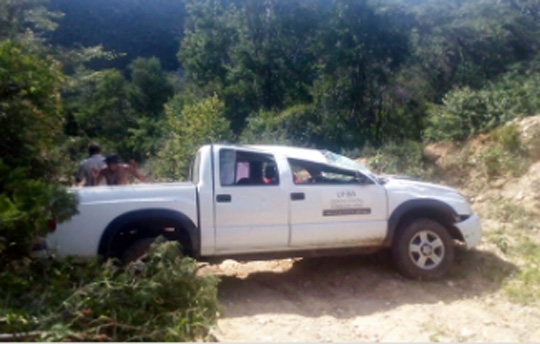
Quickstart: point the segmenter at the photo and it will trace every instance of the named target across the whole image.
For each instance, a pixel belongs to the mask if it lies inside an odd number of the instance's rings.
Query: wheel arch
[[[181,212],[169,209],[152,208],[132,211],[120,215],[110,222],[105,229],[100,239],[98,249],[98,254],[103,257],[107,257],[114,256],[116,246],[120,245],[120,247],[129,246],[129,240],[123,243],[116,243],[121,239],[117,236],[132,226],[136,225],[141,227],[141,233],[137,238],[146,237],[156,237],[163,234],[171,240],[176,240],[181,242],[188,255],[197,257],[200,251],[200,234],[196,226],[190,218]],[[174,228],[173,232],[166,231],[164,227]]]
[[[458,215],[454,208],[442,201],[434,199],[420,199],[416,200],[410,200],[403,203],[396,208],[389,217],[387,235],[384,241],[384,246],[390,247],[401,225],[407,222],[421,217],[431,219],[440,223],[445,227],[454,239],[463,240],[461,233],[459,231],[455,226]]]

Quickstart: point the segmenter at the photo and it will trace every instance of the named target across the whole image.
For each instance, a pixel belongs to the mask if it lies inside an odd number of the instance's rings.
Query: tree
[[[320,72],[312,91],[316,103],[322,114],[326,135],[326,142],[338,147],[362,145],[367,142],[378,144],[383,141],[383,130],[388,114],[384,106],[385,91],[389,84],[392,73],[396,71],[408,53],[408,40],[406,34],[400,31],[391,16],[385,13],[379,13],[365,1],[336,1],[331,13],[328,24],[321,29],[321,45]]]
[[[32,34],[36,32],[40,33],[52,31],[58,26],[56,20],[60,18],[62,14],[58,12],[52,12],[47,10],[46,6],[48,2],[47,0],[2,0],[0,3],[0,40],[9,39],[20,39],[22,35]]]
[[[231,139],[232,135],[229,122],[224,116],[225,108],[223,102],[215,95],[194,103],[189,104],[184,104],[181,98],[177,97],[173,98],[166,106],[170,135],[164,147],[159,153],[159,158],[161,163],[158,174],[163,177],[175,180],[181,178],[185,179],[188,175],[189,164],[197,150],[201,146],[205,144],[220,142],[225,142]]]
[[[138,57],[129,66],[131,73],[131,84],[129,88],[129,96],[130,102],[135,111],[141,116],[158,119],[163,115],[164,105],[172,96],[174,91],[172,84],[171,84],[161,66],[160,60],[154,57],[147,59]]]
[[[60,159],[56,148],[62,137],[62,122],[60,94],[60,86],[63,76],[57,62],[50,57],[42,58],[29,52],[23,44],[7,40],[0,43],[0,204],[0,266],[27,253],[30,240],[36,235],[45,233],[51,230],[47,225],[47,219],[67,220],[75,211],[74,196],[66,193],[64,189],[57,184]]]
[[[80,92],[75,100],[76,104],[71,106],[75,109],[74,117],[81,131],[83,136],[100,141],[105,148],[110,152],[114,151],[125,158],[130,158],[133,152],[130,145],[129,128],[134,127],[136,123],[132,107],[129,101],[129,84],[118,70],[106,70],[105,71],[92,73],[88,78],[84,80],[84,84],[80,86]]]
[[[475,88],[482,87],[486,79],[490,79],[505,71],[507,66],[513,63],[529,59],[537,53],[540,49],[538,38],[540,23],[534,10],[534,1],[523,1],[507,0],[495,2],[487,0],[471,1],[457,1],[431,0],[407,7],[415,19],[412,29],[414,49],[413,58],[423,67],[425,77],[429,79],[438,100],[453,87],[470,86]]]
[[[58,45],[70,50],[81,46],[85,47],[101,45],[105,50],[115,52],[116,58],[112,59],[98,59],[89,63],[88,67],[98,70],[116,68],[127,74],[129,64],[138,57],[150,58],[156,56],[161,62],[166,70],[174,70],[179,67],[176,55],[178,48],[178,43],[182,38],[185,12],[184,1],[180,0],[70,0],[50,0],[49,10],[65,13],[57,29],[48,36],[52,45]]]

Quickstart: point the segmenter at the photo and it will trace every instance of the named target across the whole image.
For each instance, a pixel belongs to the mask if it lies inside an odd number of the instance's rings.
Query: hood
[[[456,189],[441,185],[431,183],[423,182],[405,177],[385,176],[383,180],[387,181],[384,185],[388,193],[389,201],[391,208],[395,207],[404,202],[413,199],[432,199],[444,202],[452,207],[460,215],[468,215],[472,212],[466,199]]]

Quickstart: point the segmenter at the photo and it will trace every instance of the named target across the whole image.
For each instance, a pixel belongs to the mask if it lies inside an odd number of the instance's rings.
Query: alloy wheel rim
[[[429,230],[422,230],[415,234],[411,239],[409,243],[409,256],[414,264],[418,267],[424,270],[431,270],[440,265],[444,258],[445,248],[442,240],[439,235]]]

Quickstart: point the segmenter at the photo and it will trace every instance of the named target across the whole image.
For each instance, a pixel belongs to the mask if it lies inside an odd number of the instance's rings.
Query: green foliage
[[[95,262],[78,266],[67,260],[39,260],[0,273],[0,287],[3,291],[0,300],[0,333],[40,331],[40,340],[69,341],[193,341],[206,339],[209,329],[215,322],[218,310],[216,277],[199,275],[196,262],[189,258],[180,258],[178,244],[174,242],[154,243],[144,263],[133,263],[124,270],[119,269],[110,261],[102,265]]]
[[[179,67],[176,56],[184,25],[185,10],[184,1],[172,0],[154,0],[150,1],[128,0],[94,0],[90,1],[78,0],[48,0],[50,10],[61,12],[65,14],[56,30],[48,36],[52,45],[58,45],[71,50],[79,45],[84,47],[102,45],[105,50],[115,52],[116,58],[112,59],[105,58],[92,61],[88,66],[94,69],[105,69],[114,68],[119,69],[126,73],[131,62],[138,57],[150,58],[154,56],[160,59],[166,70],[173,70]],[[114,24],[114,30],[109,29]]]
[[[311,146],[314,142],[319,142],[322,135],[321,130],[321,123],[317,120],[316,109],[311,105],[296,105],[277,114],[273,112],[267,112],[263,111],[247,119],[247,127],[242,133],[240,141],[247,144],[260,143],[265,143],[270,144],[274,143],[281,144],[289,144],[301,146]]]
[[[497,127],[518,116],[529,116],[540,112],[540,101],[536,95],[540,87],[540,73],[536,72],[524,75],[510,72],[495,81],[489,82],[484,89],[474,90],[467,87],[453,90],[446,95],[441,106],[434,106],[429,114],[429,123],[424,136],[429,140],[445,140],[460,141],[468,139],[474,135],[488,131]]]
[[[25,46],[11,41],[3,41],[0,45],[0,155],[6,164],[13,167],[17,166],[31,168],[30,177],[47,176],[47,160],[51,158],[48,150],[53,147],[61,132],[62,127],[61,104],[59,90],[59,84],[63,77],[58,65],[55,61],[49,58],[45,60],[33,54],[25,52]]]
[[[74,87],[71,94],[66,97],[69,109],[73,115],[73,125],[72,134],[100,142],[106,151],[117,153],[126,160],[132,158],[139,160],[155,155],[163,140],[165,116],[164,111],[164,105],[173,94],[173,86],[162,69],[159,60],[154,58],[148,59],[138,58],[130,65],[131,75],[131,81],[126,80],[118,70],[108,70],[97,72],[89,72],[85,70],[79,70],[80,74],[73,76]]]
[[[502,170],[502,163],[504,156],[504,152],[499,146],[495,146],[489,148],[480,155],[480,158],[485,168],[487,176],[490,178],[501,174]]]
[[[46,7],[48,0],[2,0],[0,3],[0,40],[9,39],[16,39],[28,34],[27,29],[40,32],[53,31],[57,26],[57,20],[62,16],[61,13],[48,11]]]
[[[130,156],[131,151],[129,145],[128,129],[135,125],[135,121],[132,107],[129,101],[129,97],[128,93],[129,87],[128,83],[119,71],[113,70],[106,70],[104,71],[95,73],[88,78],[82,81],[85,83],[80,88],[81,91],[76,100],[77,104],[76,111],[73,115],[79,128],[84,135],[93,139],[99,139],[102,145],[124,156]]]
[[[423,148],[421,144],[413,141],[407,141],[399,143],[391,143],[386,145],[381,148],[374,151],[367,149],[361,154],[365,156],[370,156],[374,155],[374,157],[369,163],[369,168],[377,173],[406,175],[407,176],[428,179],[433,176],[433,170],[426,168],[424,161]]]
[[[528,160],[522,143],[519,134],[517,125],[513,124],[509,124],[496,129],[490,132],[490,138],[494,143],[490,145],[486,149],[482,151],[479,157],[484,166],[486,174],[489,178],[500,175],[509,174],[515,176],[522,172],[528,164]]]
[[[61,137],[62,125],[61,107],[59,90],[62,74],[57,63],[50,57],[42,58],[26,51],[24,45],[7,40],[0,43],[0,206],[0,268],[12,260],[19,258],[28,252],[31,239],[36,235],[48,233],[47,219],[56,218],[60,221],[68,219],[75,211],[75,198],[57,185],[59,158],[56,146]]]
[[[157,173],[158,177],[176,180],[188,177],[189,169],[189,165],[199,147],[205,144],[220,142],[225,142],[231,139],[232,135],[229,125],[229,121],[224,117],[224,106],[223,102],[219,100],[217,96],[213,96],[194,103],[187,103],[186,105],[180,97],[173,98],[166,106],[166,112],[168,119],[168,127],[170,131],[170,135],[162,150],[159,153],[160,160]]]
[[[523,171],[527,161],[523,155],[516,155],[516,154],[506,150],[500,145],[495,145],[489,147],[480,154],[479,158],[482,163],[488,178],[507,175],[518,176]]]
[[[523,149],[523,145],[521,141],[518,126],[514,124],[510,124],[498,128],[490,132],[490,137],[496,142],[502,146],[502,148],[513,153],[519,153]]]
[[[76,199],[73,194],[69,194],[60,186],[48,184],[42,181],[27,179],[24,169],[20,168],[12,170],[0,160],[0,185],[2,185],[2,193],[0,193],[0,268],[11,261],[27,254],[31,240],[37,235],[44,235],[52,230],[48,225],[48,219],[56,219],[59,223],[68,219],[76,212]]]
[[[533,1],[502,1],[495,3],[489,0],[461,1],[447,1],[443,0],[421,1],[411,7],[408,1],[402,0],[402,4],[413,17],[415,24],[412,29],[412,43],[416,59],[421,62],[423,72],[430,82],[437,99],[453,88],[467,86],[479,89],[489,79],[505,71],[506,67],[515,62],[529,59],[539,51],[536,42],[539,26],[539,21],[534,11],[539,9],[537,3]]]
[[[145,59],[139,57],[132,62],[129,66],[131,73],[131,87],[129,96],[131,105],[139,113],[148,117],[155,119],[159,118],[163,113],[163,106],[173,94],[173,88],[162,68],[160,61],[156,58]]]
[[[178,57],[187,72],[187,76],[201,86],[218,83],[218,87],[225,83],[227,75],[227,64],[230,60],[229,50],[238,38],[237,33],[234,27],[237,21],[237,12],[234,6],[225,6],[222,1],[217,0],[193,1],[186,1],[186,7],[188,14],[188,19],[185,30],[186,34],[182,42]],[[218,89],[211,89],[212,92]]]

